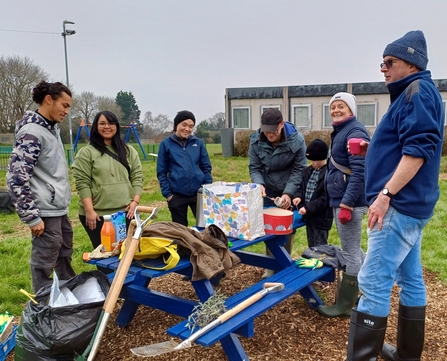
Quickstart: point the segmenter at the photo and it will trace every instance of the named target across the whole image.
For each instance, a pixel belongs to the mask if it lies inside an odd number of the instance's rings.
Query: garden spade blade
[[[143,357],[151,357],[191,347],[193,341],[194,341],[205,333],[223,323],[252,304],[259,300],[265,295],[271,292],[277,292],[285,288],[283,283],[265,283],[262,290],[253,295],[244,301],[218,317],[218,318],[206,326],[190,335],[191,336],[179,344],[174,341],[167,341],[160,343],[138,347],[130,350],[136,355]]]
[[[170,341],[167,341],[151,345],[147,345],[139,347],[133,348],[131,350],[135,355],[143,357],[150,357],[160,355],[174,351],[178,343],[173,340],[168,340]]]

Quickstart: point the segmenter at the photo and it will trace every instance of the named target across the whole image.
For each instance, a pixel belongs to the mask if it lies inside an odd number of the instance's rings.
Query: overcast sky
[[[62,23],[65,19],[76,23],[66,28],[76,30],[76,34],[67,38],[70,87],[76,92],[89,91],[114,98],[120,90],[132,92],[142,113],[165,114],[172,120],[178,110],[188,109],[195,113],[197,120],[207,119],[216,113],[224,111],[225,88],[246,87],[323,84],[383,81],[379,66],[385,46],[410,30],[422,29],[427,39],[429,60],[428,67],[435,79],[447,79],[447,47],[445,38],[447,33],[447,0],[376,0],[372,1],[352,0],[148,0],[56,0],[2,0],[0,10],[0,55],[27,56],[49,73],[53,81],[65,81],[65,68]]]

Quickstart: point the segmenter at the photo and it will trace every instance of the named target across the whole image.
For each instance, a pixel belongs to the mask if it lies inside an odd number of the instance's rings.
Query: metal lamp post
[[[64,19],[63,24],[63,31],[61,34],[64,40],[65,59],[66,77],[66,85],[69,89],[69,83],[68,62],[67,52],[66,37],[72,35],[73,35],[77,32],[74,30],[70,30],[66,29],[66,24],[75,24],[75,23]],[[68,112],[69,128],[70,147],[69,154],[69,160],[70,164],[72,163],[73,159],[73,148],[72,131],[72,127],[71,116]]]

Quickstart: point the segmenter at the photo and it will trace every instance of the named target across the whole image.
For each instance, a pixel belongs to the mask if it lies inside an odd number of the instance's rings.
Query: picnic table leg
[[[198,297],[201,302],[205,302],[214,292],[214,288],[209,280],[203,279],[204,280],[192,281],[191,283],[195,290]]]
[[[121,327],[126,327],[132,320],[140,304],[129,299],[125,299],[123,304],[119,312],[116,320],[116,324]],[[152,278],[142,277],[137,275],[132,285],[139,285],[145,288],[147,288]],[[124,284],[122,292],[125,292],[126,286]]]
[[[313,288],[311,285],[309,285],[298,291],[305,300],[310,307],[315,309],[320,305],[324,305],[324,303],[321,299],[318,294]]]
[[[220,342],[227,356],[229,361],[248,361],[249,359],[240,341],[236,335],[232,333],[221,339]]]
[[[291,256],[284,247],[288,239],[288,235],[279,235],[272,239],[265,242],[265,243],[282,269],[284,269],[291,265],[294,262]]]

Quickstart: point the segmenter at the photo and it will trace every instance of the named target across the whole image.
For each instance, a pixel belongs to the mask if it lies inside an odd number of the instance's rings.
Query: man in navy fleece
[[[358,276],[359,287],[362,294],[357,309],[352,311],[349,336],[347,361],[362,360],[376,360],[379,353],[385,360],[419,360],[423,351],[425,321],[426,293],[420,257],[422,230],[432,215],[439,196],[438,180],[443,139],[444,113],[442,99],[431,78],[431,73],[426,68],[428,62],[426,41],[422,31],[411,31],[385,47],[383,55],[383,62],[380,66],[390,93],[391,105],[378,126],[369,145],[362,141],[363,154],[367,151],[365,163],[365,184],[367,201],[370,205],[368,216],[368,248],[366,258]],[[397,347],[383,343],[390,306],[390,294],[395,281],[401,289],[398,318]]]

